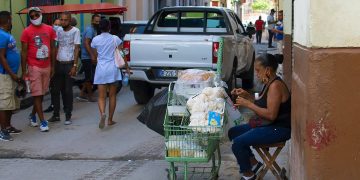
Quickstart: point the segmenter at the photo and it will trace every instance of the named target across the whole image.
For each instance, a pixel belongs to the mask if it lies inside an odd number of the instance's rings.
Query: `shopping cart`
[[[183,179],[217,179],[221,163],[220,145],[220,140],[224,133],[224,129],[223,127],[226,122],[226,113],[222,114],[223,122],[223,126],[188,126],[190,122],[190,113],[184,108],[178,108],[186,106],[186,99],[182,96],[178,96],[173,93],[174,83],[171,83],[169,87],[168,102],[168,108],[164,119],[165,145],[166,154],[165,159],[169,162],[170,166],[168,170],[168,175],[169,179],[173,180],[177,178],[177,175],[183,175]],[[189,163],[194,163],[195,166],[190,166]],[[178,112],[171,112],[175,109]],[[212,163],[209,163],[210,159]]]

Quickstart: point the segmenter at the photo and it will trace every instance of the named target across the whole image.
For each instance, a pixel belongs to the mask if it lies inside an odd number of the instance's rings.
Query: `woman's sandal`
[[[112,122],[108,122],[108,126],[111,126],[117,123],[114,121],[110,121]]]
[[[99,128],[102,129],[103,129],[105,125],[106,115],[107,114],[103,114],[102,116],[101,114],[101,118],[99,124]]]

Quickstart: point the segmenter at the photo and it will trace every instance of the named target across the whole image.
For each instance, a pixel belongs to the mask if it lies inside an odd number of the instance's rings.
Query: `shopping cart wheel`
[[[169,180],[175,180],[177,179],[176,172],[177,170],[178,172],[178,167],[175,167],[173,163],[170,163],[170,169],[168,168],[166,169],[167,173],[167,176]]]
[[[288,180],[288,179],[286,175],[286,169],[284,168],[282,168],[280,174],[281,180]]]
[[[213,178],[212,176],[212,180],[218,180],[219,176],[217,173]]]

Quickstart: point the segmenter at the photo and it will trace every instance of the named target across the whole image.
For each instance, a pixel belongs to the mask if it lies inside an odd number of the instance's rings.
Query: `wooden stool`
[[[283,180],[281,179],[287,180],[285,168],[280,169],[280,167],[275,160],[280,153],[282,149],[285,145],[287,141],[273,144],[264,144],[253,146],[253,147],[258,153],[264,162],[264,165],[257,175],[257,180],[262,179],[270,168],[271,171],[278,180]],[[269,148],[276,148],[275,152],[274,152],[272,156],[269,151]]]

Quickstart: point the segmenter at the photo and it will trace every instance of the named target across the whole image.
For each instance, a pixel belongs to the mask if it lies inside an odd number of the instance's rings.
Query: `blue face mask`
[[[54,24],[53,29],[56,31],[58,31],[60,27],[61,26],[55,25]]]

